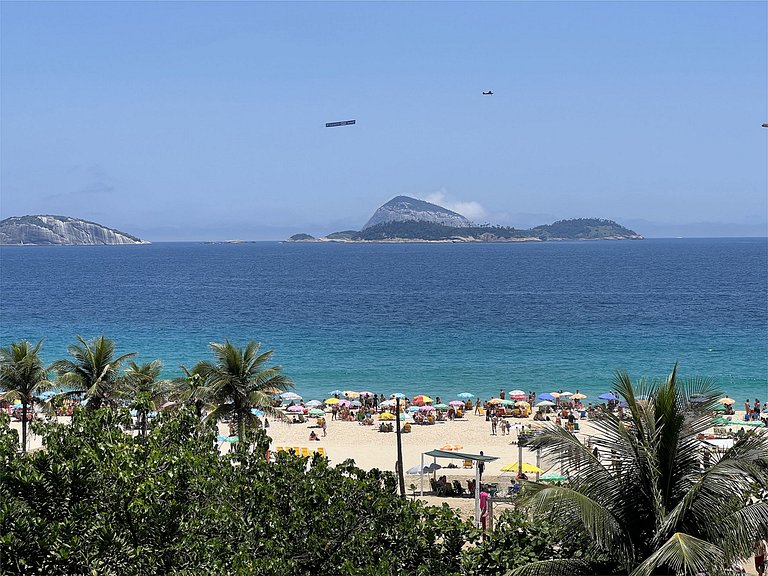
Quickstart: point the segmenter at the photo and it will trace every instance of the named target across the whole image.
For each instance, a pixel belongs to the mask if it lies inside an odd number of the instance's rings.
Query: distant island
[[[611,240],[644,239],[641,235],[610,220],[595,218],[583,218],[564,220],[527,229],[489,225],[475,225],[463,216],[438,205],[404,196],[398,196],[380,207],[360,231],[351,230],[336,232],[318,239],[308,234],[297,234],[290,237],[288,242],[519,242],[563,240]]]
[[[12,217],[0,221],[0,245],[110,245],[149,244],[149,242],[123,232],[81,219],[65,216],[43,215],[28,215],[30,216]]]

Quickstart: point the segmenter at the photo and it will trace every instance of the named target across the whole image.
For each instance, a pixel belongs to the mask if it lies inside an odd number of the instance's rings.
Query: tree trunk
[[[26,454],[27,448],[27,401],[23,399],[22,406],[22,452]]]

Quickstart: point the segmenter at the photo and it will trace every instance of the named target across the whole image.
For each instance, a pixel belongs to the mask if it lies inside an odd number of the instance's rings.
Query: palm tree
[[[51,367],[59,375],[59,382],[74,388],[76,392],[85,393],[88,398],[88,407],[96,409],[107,403],[112,403],[119,393],[118,371],[122,362],[138,354],[130,353],[115,358],[115,345],[113,340],[100,336],[89,343],[80,336],[76,336],[80,344],[73,344],[68,347],[68,351],[74,360],[63,359],[54,362]]]
[[[181,364],[180,367],[184,373],[184,377],[176,379],[174,383],[172,395],[184,403],[193,405],[198,419],[202,421],[204,408],[210,407],[211,403],[211,392],[210,388],[206,386],[205,381],[199,372],[200,363],[191,369],[191,371]]]
[[[258,408],[273,416],[283,416],[272,407],[271,394],[287,390],[292,385],[292,381],[282,373],[282,366],[265,367],[266,362],[273,356],[273,351],[259,352],[260,344],[252,340],[248,342],[244,349],[237,348],[227,340],[223,343],[211,343],[210,346],[216,359],[216,363],[200,362],[193,371],[201,376],[209,387],[217,406],[208,416],[215,421],[227,416],[235,418],[237,425],[237,433],[239,441],[243,439],[248,428],[259,426],[259,421],[252,413],[252,409]]]
[[[27,340],[12,343],[9,347],[0,349],[0,389],[5,391],[3,399],[14,401],[19,399],[22,404],[22,451],[27,452],[27,416],[29,408],[34,406],[35,401],[40,401],[39,394],[53,386],[48,379],[48,370],[44,366],[39,354],[43,342],[42,338],[33,348]]]
[[[643,576],[658,574],[725,574],[734,563],[750,556],[753,541],[768,530],[768,501],[755,495],[768,486],[768,434],[748,433],[709,467],[704,468],[703,445],[696,437],[711,426],[710,411],[720,394],[708,379],[679,380],[676,366],[666,381],[632,383],[626,372],[617,372],[613,386],[628,405],[628,423],[611,413],[604,413],[594,424],[597,436],[594,442],[603,455],[611,454],[609,462],[597,457],[570,432],[551,424],[531,442],[532,449],[541,448],[570,471],[568,486],[528,483],[525,503],[534,514],[545,514],[554,510],[553,520],[584,541],[584,560],[570,559],[536,561],[512,574],[583,574],[610,573]]]
[[[141,434],[145,437],[147,430],[147,414],[152,411],[156,411],[159,403],[169,391],[170,382],[166,380],[157,381],[162,369],[162,363],[159,359],[140,365],[131,361],[122,378],[122,393],[128,396],[131,400],[130,407],[138,411],[138,418],[141,428]]]

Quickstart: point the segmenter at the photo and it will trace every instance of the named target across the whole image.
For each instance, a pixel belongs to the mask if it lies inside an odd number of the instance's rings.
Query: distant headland
[[[529,229],[518,229],[511,227],[474,224],[462,215],[435,204],[404,196],[398,196],[381,206],[360,231],[350,230],[332,233],[318,239],[308,234],[297,234],[290,237],[288,242],[370,242],[387,243],[410,242],[521,242],[563,240],[631,240],[644,239],[641,235],[611,220],[596,218],[584,218],[563,220]]]
[[[123,232],[81,219],[64,216],[42,215],[28,215],[30,216],[12,217],[0,221],[0,245],[110,245],[149,244],[149,242]]]

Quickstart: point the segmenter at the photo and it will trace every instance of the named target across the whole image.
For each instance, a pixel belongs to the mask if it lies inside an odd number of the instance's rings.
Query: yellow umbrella
[[[515,406],[522,407],[530,407],[530,404],[526,401],[518,401],[514,403]]]
[[[717,401],[719,404],[728,405],[734,404],[736,401],[733,399],[729,397],[725,397],[723,398],[722,398]]]
[[[344,396],[345,396],[349,398],[358,398],[360,395],[360,393],[355,391],[345,391],[343,392]]]
[[[378,419],[381,420],[395,420],[395,415],[389,412],[384,412],[379,415]]]
[[[524,462],[522,464],[522,473],[540,473],[544,471],[542,469],[534,465]],[[506,465],[501,468],[501,471],[510,472],[520,472],[520,466],[518,462],[514,462],[516,463]]]
[[[582,399],[587,398],[587,395],[581,393],[577,393],[571,396],[572,399]]]
[[[494,398],[490,400],[489,399],[488,403],[494,405],[502,402],[504,401],[498,398]]]
[[[334,397],[335,398],[329,398],[324,401],[324,403],[330,405],[337,404],[339,403],[339,399]]]

